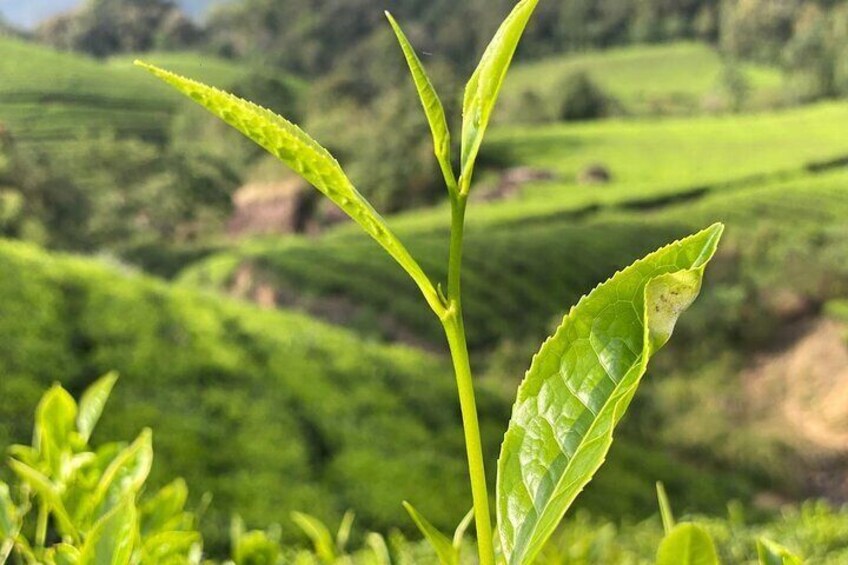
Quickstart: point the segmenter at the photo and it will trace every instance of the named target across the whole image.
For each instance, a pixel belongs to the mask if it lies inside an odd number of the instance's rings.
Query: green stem
[[[461,300],[461,270],[464,221],[467,196],[460,193],[452,196],[452,218],[448,283],[448,308],[442,320],[450,350],[455,372],[463,424],[471,485],[477,535],[480,565],[494,565],[494,546],[481,438],[463,319]]]
[[[10,538],[6,540],[0,548],[0,563],[6,563],[14,547],[14,537],[10,537]]]
[[[45,547],[48,522],[48,510],[46,505],[42,501],[39,505],[39,509],[37,519],[35,537],[36,548],[42,551]]]

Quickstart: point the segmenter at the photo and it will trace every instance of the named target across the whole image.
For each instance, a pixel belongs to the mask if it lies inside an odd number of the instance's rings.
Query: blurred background
[[[305,509],[333,523],[351,507],[362,529],[412,531],[399,502],[407,498],[438,525],[451,528],[470,507],[458,407],[440,328],[405,275],[327,201],[259,149],[131,64],[136,57],[234,92],[294,120],[329,148],[435,280],[445,280],[449,214],[425,119],[383,10],[391,10],[416,46],[445,102],[452,124],[458,124],[462,86],[513,0],[0,0],[0,311],[0,448],[29,438],[33,407],[48,384],[59,380],[75,394],[110,369],[123,375],[95,439],[133,438],[144,425],[155,429],[154,482],[184,475],[196,501],[207,491],[214,497],[202,523],[211,551],[225,547],[230,516],[238,512],[253,527],[281,522],[285,539],[296,539],[288,512]],[[468,326],[491,472],[518,382],[537,346],[579,296],[648,251],[718,220],[729,226],[718,257],[708,272],[704,292],[646,378],[605,466],[579,502],[584,519],[636,524],[656,513],[653,481],[663,480],[678,510],[725,517],[729,500],[741,501],[751,520],[769,520],[789,504],[825,499],[833,510],[848,499],[848,29],[848,2],[827,0],[542,0],[503,90],[472,193],[464,277]]]

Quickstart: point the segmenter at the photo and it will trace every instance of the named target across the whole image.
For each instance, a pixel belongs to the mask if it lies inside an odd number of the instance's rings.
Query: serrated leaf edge
[[[619,270],[584,295],[569,310],[555,330],[542,344],[532,358],[531,363],[520,384],[511,411],[513,415],[520,403],[522,389],[527,385],[527,378],[536,364],[537,359],[549,343],[555,339],[561,329],[569,320],[577,309],[600,288],[608,283],[624,271],[645,263],[650,257],[661,254],[671,248],[680,245],[685,239],[693,239],[709,232],[715,232],[704,246],[705,250],[710,249],[709,254],[703,252],[693,260],[692,266],[688,269],[681,269],[675,272],[690,272],[704,269],[707,263],[712,257],[724,230],[723,224],[715,223],[710,226],[695,233],[667,244],[653,251],[648,255]],[[640,372],[643,376],[649,360],[650,334],[647,311],[643,323],[643,353],[638,360]],[[501,507],[499,501],[501,486],[501,475],[498,471],[496,482],[496,516],[500,521]],[[516,565],[511,555],[506,553],[508,545],[503,538],[502,528],[498,527],[499,539],[509,565]],[[509,426],[501,444],[497,465],[499,471],[505,444],[511,430]],[[521,564],[529,563],[542,548],[538,547],[530,555],[524,555]],[[617,422],[620,416],[618,407],[624,398],[620,398],[613,408],[614,422]],[[643,292],[646,292],[651,282],[660,277],[653,277],[645,282]],[[606,459],[605,455],[590,476],[590,480]],[[584,436],[589,436],[596,423],[594,420]],[[614,424],[604,438],[611,438],[615,429]],[[572,497],[572,501],[582,492],[582,488]],[[634,389],[641,380],[641,376],[634,384]],[[634,370],[635,364],[630,370]]]

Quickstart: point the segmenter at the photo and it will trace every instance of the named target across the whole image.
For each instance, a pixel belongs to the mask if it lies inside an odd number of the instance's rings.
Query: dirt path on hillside
[[[786,443],[795,447],[808,463],[815,493],[840,501],[848,500],[848,326],[828,319],[817,319],[800,324],[793,329],[793,339],[785,349],[779,352],[760,356],[742,376],[748,402],[762,419],[764,427],[775,433]]]
[[[761,408],[768,408],[789,426],[788,432],[814,445],[824,454],[848,454],[848,338],[848,326],[826,319],[806,323],[799,330],[797,339],[781,353],[761,356],[743,376],[750,398]]]

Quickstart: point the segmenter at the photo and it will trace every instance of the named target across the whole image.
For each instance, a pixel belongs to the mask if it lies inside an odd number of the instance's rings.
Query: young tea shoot
[[[692,304],[700,290],[704,270],[716,250],[724,226],[717,224],[665,247],[628,266],[580,300],[536,354],[519,390],[498,462],[495,492],[498,544],[495,540],[480,433],[462,311],[461,272],[465,215],[475,164],[505,76],[538,0],[520,0],[500,26],[465,88],[458,167],[451,157],[452,140],[442,103],[422,64],[397,21],[387,14],[407,63],[431,130],[435,155],[445,180],[452,210],[447,281],[433,281],[373,207],[354,186],[333,156],[300,128],[271,111],[217,89],[142,62],[136,63],[190,98],[267,150],[335,203],[365,231],[408,273],[442,324],[454,367],[467,453],[479,563],[493,565],[499,547],[499,560],[513,565],[531,564],[578,495],[602,464],[611,445],[615,428],[629,405],[651,358],[669,339],[679,316]],[[452,540],[437,530],[407,502],[406,508],[445,565],[457,563],[459,543],[470,518],[463,522]],[[322,551],[330,552],[330,542],[325,540]]]

